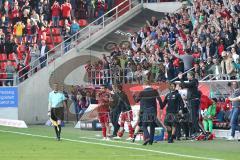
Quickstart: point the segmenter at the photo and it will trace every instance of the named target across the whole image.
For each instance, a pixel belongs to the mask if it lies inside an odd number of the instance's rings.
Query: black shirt
[[[175,92],[171,92],[167,94],[164,100],[163,105],[161,108],[162,110],[166,105],[166,104],[168,105],[167,110],[166,109],[167,113],[178,113],[180,109],[181,110],[184,106],[184,103],[181,97],[181,96],[178,91],[173,91]]]
[[[156,99],[157,99],[160,105],[161,108],[162,104],[162,101],[159,95],[158,91],[152,88],[147,88],[140,92],[140,93],[138,97],[134,97],[135,101],[138,102],[140,101],[140,112],[144,114],[157,114],[157,104]]]
[[[122,112],[126,112],[131,110],[130,102],[129,101],[127,95],[123,92],[119,92],[115,93],[112,97],[114,102],[113,103],[112,110],[119,113]]]
[[[187,99],[190,100],[200,98],[200,94],[198,90],[198,84],[199,86],[198,80],[194,78],[194,79],[188,81],[190,82],[185,83],[183,79],[181,79],[181,85],[184,87],[182,88],[187,88]]]

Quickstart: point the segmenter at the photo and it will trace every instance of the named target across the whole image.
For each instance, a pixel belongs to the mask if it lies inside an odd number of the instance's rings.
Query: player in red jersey
[[[107,89],[103,87],[102,86],[100,90],[97,94],[97,96],[98,104],[99,104],[97,112],[98,112],[98,117],[100,124],[101,122],[102,130],[103,140],[109,140],[109,137],[107,137],[107,133],[110,133],[109,119],[109,115],[110,109],[109,111],[110,99],[110,95]]]

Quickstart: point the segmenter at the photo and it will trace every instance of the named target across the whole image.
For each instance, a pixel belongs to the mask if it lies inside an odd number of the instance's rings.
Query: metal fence
[[[135,82],[135,78],[134,73],[131,69],[122,69],[112,68],[110,69],[96,70],[94,69],[87,71],[88,77],[88,83],[90,84],[97,85],[101,85],[112,84],[117,83],[130,84]]]

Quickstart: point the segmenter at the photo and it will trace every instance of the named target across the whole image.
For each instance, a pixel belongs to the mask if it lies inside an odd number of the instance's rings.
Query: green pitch
[[[165,142],[158,143],[151,146],[142,146],[140,142],[133,144],[124,140],[120,141],[103,141],[99,136],[102,132],[88,131],[82,131],[78,129],[73,129],[73,125],[68,125],[63,128],[62,134],[63,140],[59,142],[55,140],[53,128],[44,126],[31,126],[27,129],[19,129],[0,126],[0,160],[176,160],[193,160],[197,159],[204,160],[222,159],[227,160],[240,160],[240,154],[239,150],[240,146],[240,142],[235,141],[233,142],[229,142],[224,140],[204,141],[200,142],[190,141],[178,141],[173,144],[169,144]]]

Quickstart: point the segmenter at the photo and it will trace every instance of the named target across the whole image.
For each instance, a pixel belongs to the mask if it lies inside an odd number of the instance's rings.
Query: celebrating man
[[[189,107],[190,113],[190,118],[192,123],[191,130],[191,135],[195,137],[199,131],[200,128],[198,123],[199,119],[199,112],[200,98],[200,94],[198,90],[198,84],[199,86],[198,80],[194,78],[194,72],[191,72],[191,71],[187,73],[187,77],[189,81],[190,82],[185,83],[183,79],[183,75],[181,72],[178,76],[181,82],[181,86],[184,88],[187,88],[187,99]]]

